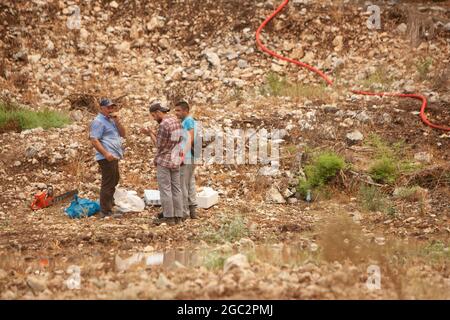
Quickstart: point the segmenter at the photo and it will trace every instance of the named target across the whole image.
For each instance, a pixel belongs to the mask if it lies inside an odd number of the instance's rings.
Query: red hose
[[[260,34],[269,21],[273,19],[289,2],[289,0],[285,0],[271,15],[267,17],[264,21],[259,27],[256,32],[256,41],[260,49],[265,52],[272,56],[277,58],[305,68],[317,74],[326,81],[329,86],[333,85],[333,81],[325,74],[321,71],[307,64],[281,55],[275,52],[270,50],[262,44],[260,38]],[[425,110],[427,106],[427,99],[423,95],[415,94],[387,93],[382,92],[378,93],[374,93],[370,92],[355,90],[351,90],[352,93],[356,94],[372,96],[392,96],[406,98],[413,98],[422,101],[422,105],[420,111],[420,116],[423,122],[427,125],[433,128],[446,131],[450,131],[450,127],[445,126],[441,125],[437,125],[430,122],[425,114]]]

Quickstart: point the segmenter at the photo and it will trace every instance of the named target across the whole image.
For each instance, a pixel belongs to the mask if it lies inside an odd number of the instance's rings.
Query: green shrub
[[[307,85],[300,83],[293,83],[289,82],[283,77],[281,77],[275,73],[272,72],[267,75],[266,82],[260,90],[260,94],[267,96],[285,96],[297,98],[302,97],[310,99],[317,98],[324,98],[326,85]]]
[[[366,78],[358,82],[365,87],[372,88],[372,89],[381,88],[386,89],[390,87],[393,82],[393,78],[389,76],[386,68],[382,66],[381,67],[377,67],[375,71],[367,76]]]
[[[34,111],[12,104],[0,102],[0,131],[25,130],[40,127],[44,129],[63,127],[71,122],[68,116],[60,112],[46,109],[39,111]]]
[[[438,240],[438,241],[433,240],[432,242],[431,242],[421,250],[422,255],[426,257],[432,261],[432,262],[443,261],[450,262],[450,251],[448,245],[446,245],[442,242]]]
[[[401,187],[395,190],[397,191],[393,193],[396,198],[409,200],[418,198],[422,195],[420,194],[421,188],[418,186],[414,186],[410,187]]]
[[[299,180],[298,190],[301,194],[306,195],[307,191],[317,188],[323,187],[331,178],[335,177],[339,170],[342,170],[345,166],[345,162],[343,158],[336,154],[331,152],[325,152],[320,154],[315,158],[311,164],[306,166],[305,169],[306,180]]]
[[[394,183],[400,174],[414,171],[421,166],[404,159],[405,155],[405,151],[404,142],[402,141],[389,145],[376,135],[372,135],[368,140],[369,145],[374,148],[375,157],[369,168],[369,174],[376,182],[389,184]]]
[[[276,73],[270,72],[267,76],[266,80],[266,84],[261,90],[264,95],[278,96],[282,94],[282,89],[288,85],[288,84],[285,78],[283,78],[279,77]]]
[[[234,218],[224,217],[221,218],[220,226],[218,230],[211,228],[205,232],[202,238],[206,241],[214,243],[232,242],[237,241],[249,235],[249,230],[247,226],[246,221],[243,217],[239,216],[232,217]]]
[[[211,252],[206,255],[203,265],[208,269],[211,270],[223,269],[224,263],[227,258],[227,256],[225,256],[217,252]]]
[[[370,166],[369,172],[373,180],[377,182],[384,183],[392,183],[396,180],[398,173],[394,160],[390,158],[384,157],[377,160]]]
[[[359,191],[359,199],[362,206],[365,210],[373,212],[379,211],[383,211],[386,207],[386,201],[385,196],[381,193],[377,187],[373,186],[362,185]]]
[[[419,80],[422,81],[426,80],[430,71],[430,68],[433,62],[433,59],[429,57],[428,58],[424,58],[419,60],[416,64],[416,69],[418,73],[419,77]]]
[[[367,211],[374,212],[383,212],[391,217],[395,217],[396,213],[396,207],[376,186],[362,185],[359,190],[358,195],[359,201],[363,209]]]

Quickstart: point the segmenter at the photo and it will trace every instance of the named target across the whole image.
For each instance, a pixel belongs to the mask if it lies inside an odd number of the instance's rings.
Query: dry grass
[[[364,80],[360,81],[359,80],[359,84],[364,86],[365,88],[369,88],[374,90],[379,89],[389,89],[393,82],[393,78],[389,76],[388,68],[384,65],[382,65],[377,67],[375,71],[367,76]]]
[[[435,75],[432,81],[433,88],[436,90],[440,90],[442,91],[449,90],[450,86],[450,67],[446,67],[448,68],[443,69]]]
[[[412,185],[417,185],[429,189],[434,189],[440,186],[450,186],[450,164],[442,164],[440,165],[434,165],[406,174],[401,178],[400,183],[405,186]]]
[[[326,86],[321,84],[322,85],[313,85],[291,82],[275,73],[270,72],[267,76],[265,85],[260,88],[260,93],[265,96],[271,96],[275,97],[284,96],[298,99],[303,100],[307,99],[310,100],[324,100],[327,102],[332,102],[331,97],[326,90]]]
[[[263,176],[257,175],[254,180],[250,183],[249,189],[253,191],[252,192],[253,196],[257,199],[263,200],[267,191],[271,187],[272,183],[270,177]]]
[[[70,162],[66,165],[64,166],[63,170],[68,176],[72,176],[74,178],[70,180],[72,181],[74,186],[78,187],[83,183],[87,182],[87,177],[89,177],[89,168],[84,157],[78,155]]]

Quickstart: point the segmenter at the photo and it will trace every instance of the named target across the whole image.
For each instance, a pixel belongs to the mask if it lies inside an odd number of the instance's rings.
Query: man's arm
[[[96,150],[100,153],[109,161],[113,161],[115,158],[113,155],[104,148],[99,139],[103,134],[104,130],[104,126],[100,123],[94,120],[91,124],[90,133],[90,139],[92,144]]]
[[[92,138],[91,137],[91,142],[95,149],[105,157],[107,161],[112,161],[116,159],[111,153],[106,150],[98,139]]]
[[[189,131],[188,129],[188,138],[185,147],[184,154],[186,154],[191,151],[193,145],[194,139],[194,129],[190,129]]]
[[[150,130],[150,131],[149,133],[151,138],[154,145],[158,144],[157,143],[156,133],[155,132]]]
[[[118,130],[120,136],[124,138],[126,135],[126,131],[124,127],[120,121],[121,120],[117,117],[119,116],[112,116],[112,118],[114,121]]]
[[[156,137],[156,133],[152,130],[148,128],[142,128],[141,131],[141,133],[145,134],[149,136],[150,136],[151,139],[154,145],[156,145],[156,141],[157,141]]]

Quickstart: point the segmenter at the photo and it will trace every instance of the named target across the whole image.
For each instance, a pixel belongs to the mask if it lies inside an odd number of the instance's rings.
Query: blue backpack
[[[64,210],[64,211],[69,217],[73,219],[76,218],[89,217],[95,214],[100,211],[100,205],[98,201],[94,201],[87,199],[81,199],[77,197],[79,196],[74,196],[74,199],[71,203],[69,207]]]

